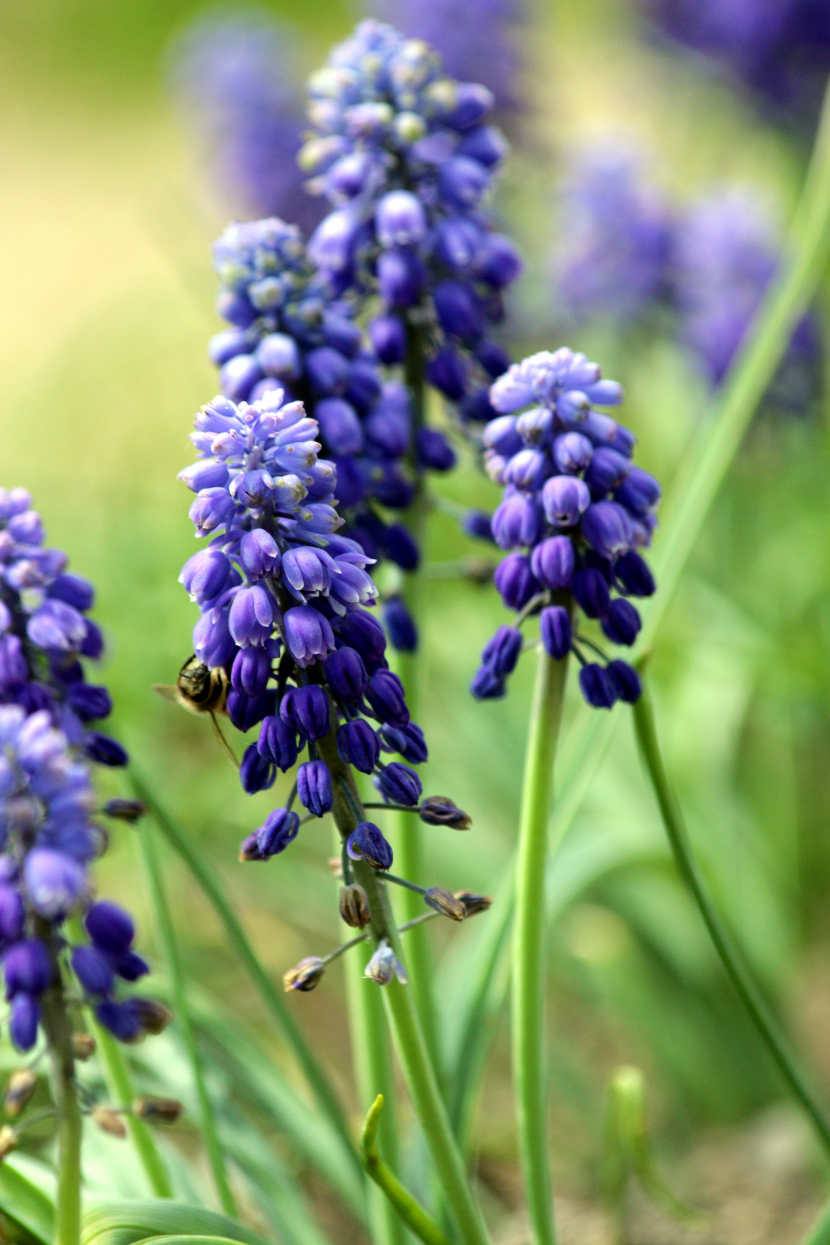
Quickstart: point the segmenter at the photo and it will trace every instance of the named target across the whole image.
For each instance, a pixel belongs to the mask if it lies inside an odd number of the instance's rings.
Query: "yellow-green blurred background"
[[[165,50],[201,6],[181,0],[5,0],[0,8],[0,450],[2,484],[30,488],[51,539],[98,588],[96,616],[108,638],[104,677],[117,704],[114,728],[163,803],[216,863],[266,966],[276,979],[303,955],[329,951],[338,937],[327,824],[307,826],[291,850],[264,868],[238,865],[237,845],[273,803],[274,792],[246,798],[206,724],[155,697],[152,683],[171,683],[189,652],[194,610],[176,579],[194,544],[178,470],[190,461],[187,437],[194,411],[216,391],[205,342],[218,329],[209,246],[226,221],[167,88]],[[756,423],[720,498],[656,646],[654,668],[667,759],[713,887],[824,1091],[830,1096],[830,931],[828,821],[830,810],[830,513],[825,413],[804,420],[763,417]],[[795,1241],[818,1196],[821,1169],[813,1144],[728,988],[694,912],[666,860],[660,828],[626,723],[581,809],[564,849],[563,912],[551,932],[552,1141],[563,1200],[563,1241],[604,1241],[598,1175],[605,1087],[612,1069],[628,1060],[646,1070],[651,1124],[663,1165],[689,1199],[710,1206],[715,1218],[694,1233],[642,1208],[638,1241]],[[808,154],[802,142],[773,129],[727,86],[645,43],[624,0],[536,0],[522,34],[526,114],[498,205],[530,261],[516,298],[516,348],[556,347],[543,332],[556,181],[564,156],[608,129],[651,150],[656,179],[681,200],[724,181],[750,182],[788,218]],[[475,819],[469,835],[423,828],[435,884],[496,890],[514,841],[531,669],[518,672],[506,701],[476,705],[466,692],[480,649],[504,615],[493,589],[435,580],[428,590],[421,717],[431,748],[424,789],[452,795]],[[596,325],[571,340],[627,386],[626,420],[639,435],[639,460],[669,485],[706,405],[706,390],[678,348],[666,339],[623,341]],[[286,1058],[210,911],[174,857],[165,856],[165,870],[189,975],[217,998],[231,1023],[251,1025],[277,1062]],[[481,1171],[504,1239],[523,1239],[504,1031],[496,1047],[477,1121]],[[333,970],[319,990],[289,1002],[353,1104],[342,982]],[[142,946],[153,956],[152,924],[130,830],[122,828],[100,868],[100,889],[138,913]],[[355,15],[343,3],[286,1],[272,10],[297,28],[306,69],[348,31]],[[456,500],[491,507],[496,493],[469,462],[440,487]],[[448,518],[433,517],[428,556],[441,562],[473,550]],[[450,954],[479,934],[473,924],[434,938]],[[333,1216],[335,1234],[354,1235]]]

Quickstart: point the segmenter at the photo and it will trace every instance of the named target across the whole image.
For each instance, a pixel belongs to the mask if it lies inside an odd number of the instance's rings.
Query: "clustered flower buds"
[[[109,902],[91,903],[90,863],[106,847],[106,832],[92,817],[98,804],[91,784],[89,760],[112,766],[124,765],[128,758],[119,743],[89,726],[112,711],[107,689],[87,683],[82,660],[101,656],[102,634],[87,616],[95,595],[91,584],[66,570],[67,558],[61,551],[45,548],[43,527],[26,491],[0,489],[0,945],[12,1043],[23,1052],[36,1044],[43,994],[65,979],[63,922],[69,915],[85,911],[91,945],[72,948],[69,958],[74,975],[101,1023],[122,1040],[134,1040],[151,1029],[146,1017],[155,1005],[138,997],[120,1001],[115,990],[118,981],[134,982],[149,969],[133,949],[134,929],[130,916]],[[138,815],[132,801],[113,801],[107,810],[114,816]]]
[[[623,394],[618,383],[602,379],[599,366],[565,348],[554,353],[540,352],[513,366],[491,388],[491,403],[501,414],[484,428],[485,466],[492,480],[505,486],[503,500],[492,518],[492,533],[499,547],[510,551],[493,578],[505,605],[523,618],[538,613],[542,645],[551,657],[560,661],[572,650],[581,664],[580,687],[589,704],[610,709],[617,700],[636,701],[641,691],[635,669],[622,660],[587,661],[581,645],[598,646],[582,638],[574,624],[580,614],[599,622],[607,641],[632,646],[641,627],[639,613],[629,598],[650,596],[656,585],[639,550],[649,545],[661,490],[655,478],[631,463],[635,439],[629,430],[594,407],[619,405]],[[470,690],[479,700],[502,696],[523,647],[520,628],[502,626],[487,645]]]

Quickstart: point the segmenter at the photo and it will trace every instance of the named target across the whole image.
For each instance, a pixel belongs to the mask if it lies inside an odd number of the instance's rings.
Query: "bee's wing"
[[[174,704],[181,704],[181,698],[180,694],[175,686],[164,685],[160,684],[152,684],[153,690],[164,699]]]

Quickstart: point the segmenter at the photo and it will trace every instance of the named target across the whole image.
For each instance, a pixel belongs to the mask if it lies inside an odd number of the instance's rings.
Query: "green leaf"
[[[53,1239],[54,1221],[54,1205],[47,1195],[19,1171],[15,1170],[12,1160],[6,1159],[0,1166],[0,1211],[10,1220],[24,1230],[25,1235],[49,1245]]]
[[[264,1245],[263,1239],[248,1229],[221,1214],[200,1208],[162,1200],[156,1201],[95,1202],[87,1208],[83,1216],[81,1237],[82,1245],[138,1245],[138,1242],[180,1236],[199,1236],[241,1242],[245,1245]]]

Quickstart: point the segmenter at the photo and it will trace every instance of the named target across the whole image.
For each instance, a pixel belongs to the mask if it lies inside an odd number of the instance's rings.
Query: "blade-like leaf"
[[[250,1230],[221,1214],[200,1208],[160,1200],[156,1201],[95,1202],[85,1210],[82,1223],[82,1245],[135,1245],[139,1242],[160,1237],[181,1236],[205,1236],[241,1242],[245,1245],[264,1245],[262,1239]]]
[[[47,1245],[52,1242],[54,1229],[54,1205],[46,1194],[19,1171],[15,1169],[14,1160],[8,1158],[0,1167],[0,1212],[23,1229],[26,1234]]]

